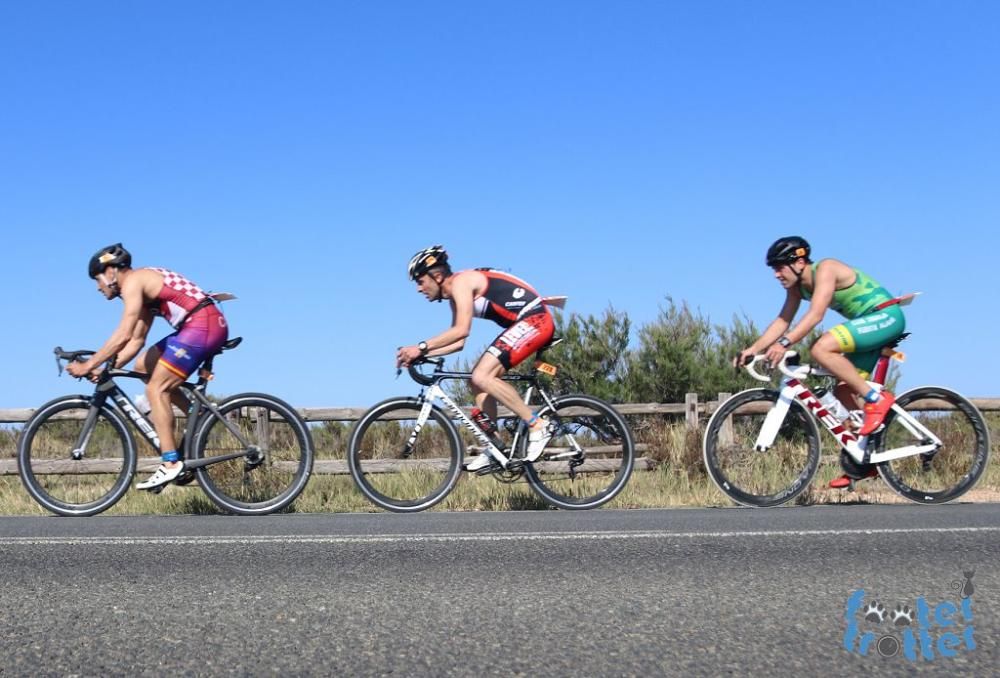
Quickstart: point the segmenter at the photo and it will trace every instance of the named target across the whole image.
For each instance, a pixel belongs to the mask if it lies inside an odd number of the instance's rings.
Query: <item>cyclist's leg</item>
[[[518,416],[526,420],[531,418],[531,411],[521,400],[520,396],[514,387],[500,378],[508,371],[503,362],[491,352],[487,351],[481,357],[473,369],[470,381],[470,385],[473,391],[476,405],[485,412],[495,421],[497,416],[497,402],[502,403]]]
[[[174,429],[175,418],[172,407],[172,394],[178,390],[178,386],[208,358],[218,352],[228,335],[224,320],[218,321],[223,317],[214,309],[205,309],[214,313],[202,313],[200,318],[190,322],[179,331],[158,342],[156,346],[159,356],[148,379],[146,387],[147,396],[152,407],[151,416],[155,428],[160,439],[163,462],[151,478],[138,485],[139,489],[152,489],[175,479],[183,469],[183,463],[177,450]]]
[[[136,372],[146,375],[151,375],[155,368],[157,363],[162,355],[166,340],[162,340],[139,355],[135,362],[133,369]],[[180,389],[175,389],[171,394],[171,401],[180,411],[186,411],[191,403]]]
[[[831,328],[812,346],[811,355],[815,360],[845,383],[858,395],[864,397],[869,395],[870,388],[864,378],[873,370],[882,347],[901,336],[905,329],[905,318],[899,306],[891,306],[880,311],[854,319]]]
[[[528,406],[524,404],[515,388],[500,378],[508,369],[516,366],[551,340],[554,330],[551,314],[546,311],[531,315],[517,322],[498,336],[480,359],[472,372],[471,385],[478,393],[484,393],[500,402],[525,421],[530,423],[533,418],[533,414]]]
[[[869,359],[869,352],[858,354],[854,353],[854,343],[847,344],[840,338],[845,335],[841,330],[845,325],[838,325],[821,336],[810,349],[812,359],[837,377],[838,381],[837,397],[851,409],[856,409],[856,404],[852,405],[843,397],[849,394],[855,394],[860,397],[865,396],[870,389],[863,375],[869,373],[878,354],[871,355],[871,365],[867,367],[856,363]],[[845,385],[846,389],[838,386]]]

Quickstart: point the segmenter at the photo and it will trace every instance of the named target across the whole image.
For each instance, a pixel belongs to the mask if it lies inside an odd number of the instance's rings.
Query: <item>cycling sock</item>
[[[170,450],[162,453],[161,459],[165,462],[176,462],[180,460],[180,454],[175,450]]]
[[[878,401],[880,396],[880,392],[873,388],[863,397],[865,401],[870,403],[874,403]]]

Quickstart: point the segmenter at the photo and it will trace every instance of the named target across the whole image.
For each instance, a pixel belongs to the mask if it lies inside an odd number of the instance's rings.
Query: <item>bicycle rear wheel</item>
[[[247,453],[239,457],[195,469],[199,484],[212,501],[228,512],[243,515],[260,515],[276,512],[290,505],[304,488],[311,474],[313,465],[313,447],[308,428],[294,408],[280,400],[266,394],[248,393],[230,397],[218,405],[219,414],[239,432],[246,445],[216,416],[210,412],[202,416],[194,440],[193,460],[242,452]]]
[[[370,501],[387,510],[398,512],[415,512],[427,509],[444,499],[453,488],[461,473],[463,446],[454,425],[445,413],[437,407],[432,407],[428,420],[419,427],[417,421],[423,402],[415,398],[393,398],[373,406],[356,424],[349,439],[348,460],[351,475],[359,489]]]
[[[82,396],[68,396],[51,401],[39,408],[25,426],[18,443],[19,474],[26,489],[35,501],[48,510],[62,516],[92,516],[111,507],[127,492],[136,467],[137,454],[134,441],[121,414],[106,405],[96,412],[96,417],[89,426],[89,435],[83,436],[91,406],[90,399]],[[85,438],[82,459],[74,460],[71,454],[81,439]]]
[[[543,408],[538,414],[551,418],[558,431],[548,442],[540,458],[534,462],[526,462],[524,466],[528,483],[540,496],[557,508],[573,510],[595,508],[614,498],[625,486],[633,470],[635,450],[630,428],[618,412],[610,405],[596,398],[584,395],[573,395],[556,398],[553,402],[554,408]],[[526,442],[522,436],[522,449]]]
[[[759,388],[741,392],[726,400],[713,414],[706,429],[704,441],[704,461],[709,476],[722,492],[737,503],[753,507],[774,507],[792,500],[807,488],[818,470],[820,455],[819,431],[815,422],[797,401],[793,401],[769,448],[758,452],[756,445],[766,417],[778,401],[779,393],[774,390]]]
[[[973,487],[986,469],[990,451],[989,431],[984,418],[974,405],[956,392],[941,387],[922,387],[901,394],[896,401],[904,410],[937,436],[943,445],[932,453],[901,458],[878,464],[879,472],[885,482],[900,495],[914,502],[925,504],[942,503],[956,499]],[[902,418],[893,410],[885,418],[885,427],[879,434],[874,446],[876,452],[920,443],[903,425]]]

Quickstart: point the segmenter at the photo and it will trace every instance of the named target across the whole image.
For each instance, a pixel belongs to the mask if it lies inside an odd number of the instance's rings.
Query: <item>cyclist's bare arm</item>
[[[144,306],[135,325],[131,337],[126,345],[119,351],[116,363],[116,367],[122,367],[130,362],[139,352],[145,344],[148,333],[153,320],[153,313],[151,309]]]
[[[772,345],[786,332],[795,316],[801,303],[801,295],[797,288],[787,289],[785,301],[779,315],[766,329],[762,334],[744,353],[751,355],[759,354]]]
[[[124,305],[123,315],[119,325],[102,347],[83,365],[88,372],[101,365],[112,356],[118,354],[132,339],[137,325],[144,309],[145,298],[155,298],[162,286],[162,276],[152,271],[137,269],[121,284],[121,295]],[[155,287],[154,292],[148,293],[151,287]]]
[[[487,283],[485,276],[481,273],[474,271],[468,271],[456,275],[452,284],[450,301],[453,315],[452,326],[447,330],[427,340],[430,355],[440,355],[457,351],[464,347],[465,340],[470,335],[473,316],[473,309],[475,296]],[[435,349],[452,349],[435,353]]]
[[[842,276],[841,268],[848,268],[837,260],[828,259],[820,262],[817,267],[814,280],[814,288],[809,308],[797,324],[785,334],[793,344],[800,341],[808,335],[822,320],[833,298],[834,293]],[[853,273],[848,270],[853,278]]]
[[[456,352],[462,349],[471,330],[475,294],[487,284],[486,276],[473,270],[456,275],[452,283],[450,303],[453,315],[452,326],[447,330],[426,340],[428,349],[425,355],[432,356],[440,356]],[[415,346],[401,348],[397,356],[397,364],[406,365],[420,355],[419,349]]]

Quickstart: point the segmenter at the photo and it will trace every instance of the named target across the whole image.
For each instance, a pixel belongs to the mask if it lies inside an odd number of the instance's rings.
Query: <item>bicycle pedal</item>
[[[493,462],[490,466],[484,467],[480,469],[475,470],[474,472],[477,476],[481,476],[490,475],[498,471],[502,472],[504,469],[499,463]]]
[[[150,488],[144,490],[151,494],[158,494],[162,492],[165,487],[167,483],[166,483]]]
[[[173,482],[174,484],[179,486],[183,486],[187,485],[191,483],[195,480],[195,474],[193,470],[186,470],[179,474]]]

